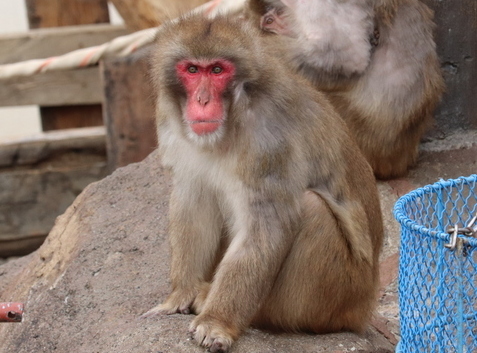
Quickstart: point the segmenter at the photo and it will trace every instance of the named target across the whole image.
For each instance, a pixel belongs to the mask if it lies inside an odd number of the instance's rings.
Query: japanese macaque
[[[324,91],[350,129],[378,178],[385,179],[402,176],[417,159],[419,143],[431,121],[433,111],[440,99],[444,86],[432,32],[434,27],[432,10],[417,0],[316,0],[310,1],[288,0],[249,0],[249,8],[262,18],[254,20],[266,32],[277,34],[288,39],[285,43],[292,56],[292,65],[318,89]]]
[[[247,326],[289,331],[328,332],[347,330],[360,332],[364,330],[375,304],[378,275],[378,260],[383,232],[379,200],[372,170],[352,138],[345,124],[324,96],[274,54],[275,41],[271,41],[249,22],[236,17],[220,16],[212,20],[196,15],[190,15],[162,27],[158,35],[152,62],[153,79],[157,92],[157,123],[162,164],[170,168],[173,180],[173,189],[170,201],[171,293],[163,303],[146,313],[145,317],[161,313],[196,313],[189,329],[196,341],[213,352],[225,352]]]

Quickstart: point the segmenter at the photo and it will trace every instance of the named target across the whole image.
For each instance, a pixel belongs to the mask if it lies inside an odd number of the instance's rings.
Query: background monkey
[[[339,1],[319,0],[309,1],[287,0],[248,0],[251,11],[263,17],[255,20],[265,31],[275,33],[289,39],[285,44],[293,56],[293,66],[319,89],[325,92],[332,103],[346,122],[378,178],[385,179],[402,176],[416,162],[419,142],[430,122],[434,109],[442,94],[444,85],[432,33],[434,27],[432,10],[418,0],[349,0]]]
[[[260,30],[242,19],[220,16],[211,21],[195,14],[164,25],[159,32],[153,58],[153,79],[157,92],[157,122],[162,163],[171,169],[174,185],[170,203],[170,241],[172,254],[171,271],[172,292],[164,303],[146,313],[145,317],[159,313],[198,313],[190,327],[197,342],[212,352],[225,352],[248,325],[291,331],[327,332],[344,330],[363,331],[374,307],[378,278],[378,259],[383,233],[380,206],[372,170],[350,136],[346,126],[326,99],[304,79],[295,73],[274,53],[275,41],[261,35]]]

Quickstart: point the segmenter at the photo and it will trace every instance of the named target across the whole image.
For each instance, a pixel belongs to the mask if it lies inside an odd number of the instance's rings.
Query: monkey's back
[[[338,204],[346,197],[350,197],[364,209],[369,227],[369,234],[363,234],[373,246],[373,258],[377,272],[377,257],[382,247],[383,227],[380,203],[373,171],[346,124],[323,93],[319,92],[305,79],[290,69],[288,65],[271,55],[267,59],[281,75],[268,76],[268,83],[255,98],[268,108],[260,111],[260,103],[256,107],[256,113],[248,126],[247,136],[254,137],[239,145],[244,147],[243,154],[248,155],[250,150],[258,150],[253,145],[261,146],[267,153],[269,159],[268,166],[287,175],[288,180],[302,192],[306,189],[315,189],[331,195]],[[260,134],[256,135],[256,124],[262,127]],[[252,172],[253,168],[247,167],[247,172]],[[244,165],[250,165],[249,158]],[[255,165],[264,165],[255,161]],[[258,180],[255,176],[249,179]],[[273,53],[272,47],[268,52]],[[272,162],[276,163],[274,168]]]

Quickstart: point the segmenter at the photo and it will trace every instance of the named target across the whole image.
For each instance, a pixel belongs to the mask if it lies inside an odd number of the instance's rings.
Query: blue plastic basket
[[[448,232],[450,228],[463,228],[469,225],[477,213],[477,174],[452,180],[442,181],[415,190],[400,198],[395,205],[394,213],[401,226],[401,239],[399,273],[399,295],[401,338],[396,352],[403,353],[422,352],[439,353],[477,353],[477,238],[466,230],[460,230],[455,239],[455,246],[451,246],[453,238]]]

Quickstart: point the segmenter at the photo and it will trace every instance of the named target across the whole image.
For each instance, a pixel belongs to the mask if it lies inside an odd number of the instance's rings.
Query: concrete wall
[[[437,48],[446,83],[447,89],[442,102],[436,112],[436,122],[437,130],[444,136],[458,129],[477,129],[477,0],[424,0],[424,2],[435,11],[435,21],[437,25],[435,32]]]

